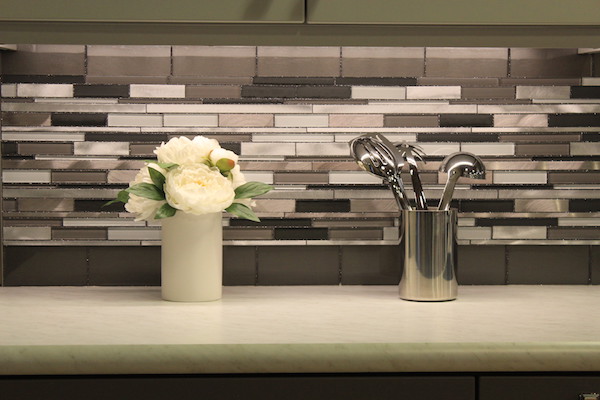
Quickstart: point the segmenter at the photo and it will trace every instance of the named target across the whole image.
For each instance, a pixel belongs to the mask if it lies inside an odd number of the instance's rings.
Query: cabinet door
[[[83,376],[69,377],[0,377],[0,392],[5,399],[31,399],[58,400],[75,399],[98,400],[113,399],[176,400],[281,400],[417,400],[475,400],[475,377],[457,377],[431,376],[409,377],[357,375],[335,376],[265,376],[257,375],[232,377],[228,376],[188,376],[182,377],[174,376],[159,376],[87,377]]]
[[[300,23],[304,21],[304,0],[220,0],[216,1],[182,0],[146,0],[142,1],[124,0],[50,0],[46,1],[32,0],[0,0],[0,21],[41,21],[102,22],[221,22],[230,23],[241,22],[282,23]]]
[[[600,376],[518,376],[514,377],[498,376],[480,377],[479,388],[479,400],[500,400],[515,399],[538,400],[578,400],[580,394],[593,393],[600,393]]]
[[[419,25],[423,24],[454,25],[600,25],[600,7],[597,0],[559,1],[537,0],[511,0],[493,1],[471,0],[368,0],[307,0],[307,23],[396,24]]]

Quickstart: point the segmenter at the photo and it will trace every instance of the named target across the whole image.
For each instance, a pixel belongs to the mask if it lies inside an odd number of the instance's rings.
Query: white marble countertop
[[[397,286],[286,286],[282,287],[225,287],[223,300],[206,303],[173,303],[160,300],[160,288],[128,287],[40,287],[0,288],[0,375],[29,374],[258,373],[508,371],[600,371],[600,286],[460,286],[458,299],[450,302],[426,303],[404,301],[398,298]]]

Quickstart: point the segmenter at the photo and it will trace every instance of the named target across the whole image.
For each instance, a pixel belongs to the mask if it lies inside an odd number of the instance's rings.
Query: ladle
[[[449,209],[455,185],[460,177],[464,177],[476,179],[485,179],[485,166],[480,158],[473,154],[465,152],[458,152],[447,156],[440,167],[440,171],[448,173],[448,177],[438,209],[441,210],[447,210]]]
[[[352,140],[350,143],[351,150],[354,158],[360,167],[366,171],[376,176],[383,178],[386,180],[392,191],[399,208],[409,210],[411,208],[407,200],[403,185],[399,175],[394,158],[390,151],[378,141],[370,137],[361,136]]]

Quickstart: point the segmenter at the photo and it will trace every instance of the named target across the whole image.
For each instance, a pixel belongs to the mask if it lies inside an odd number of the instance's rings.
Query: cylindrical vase
[[[456,299],[458,286],[455,273],[457,250],[456,234],[457,228],[457,215],[456,210],[443,211],[433,210],[404,210],[402,214],[401,245],[404,250],[404,267],[399,287],[400,297],[405,300],[422,301],[446,301]]]
[[[162,298],[169,301],[192,302],[214,301],[220,299],[222,295],[222,262],[223,254],[222,231],[222,216],[220,212],[201,215],[194,215],[179,211],[173,217],[162,219],[161,279],[161,286]]]

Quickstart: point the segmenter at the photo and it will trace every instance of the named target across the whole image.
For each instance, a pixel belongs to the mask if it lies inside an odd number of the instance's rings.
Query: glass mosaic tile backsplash
[[[300,47],[38,45],[19,45],[16,51],[1,52],[3,225],[5,247],[157,247],[160,243],[160,223],[135,222],[119,205],[100,208],[130,181],[160,143],[172,137],[202,135],[219,140],[223,146],[238,153],[247,179],[273,184],[276,189],[255,201],[261,225],[224,215],[224,240],[238,253],[251,246],[301,246],[318,251],[316,247],[394,245],[398,239],[398,209],[384,182],[361,171],[350,156],[348,142],[364,132],[382,132],[393,141],[406,141],[421,146],[427,155],[420,171],[426,195],[432,205],[439,201],[446,176],[438,171],[442,158],[461,149],[482,156],[488,171],[486,181],[459,180],[452,205],[459,210],[459,245],[535,246],[575,244],[591,250],[600,243],[600,74],[600,60],[593,54],[581,54],[575,49],[479,48]]]

